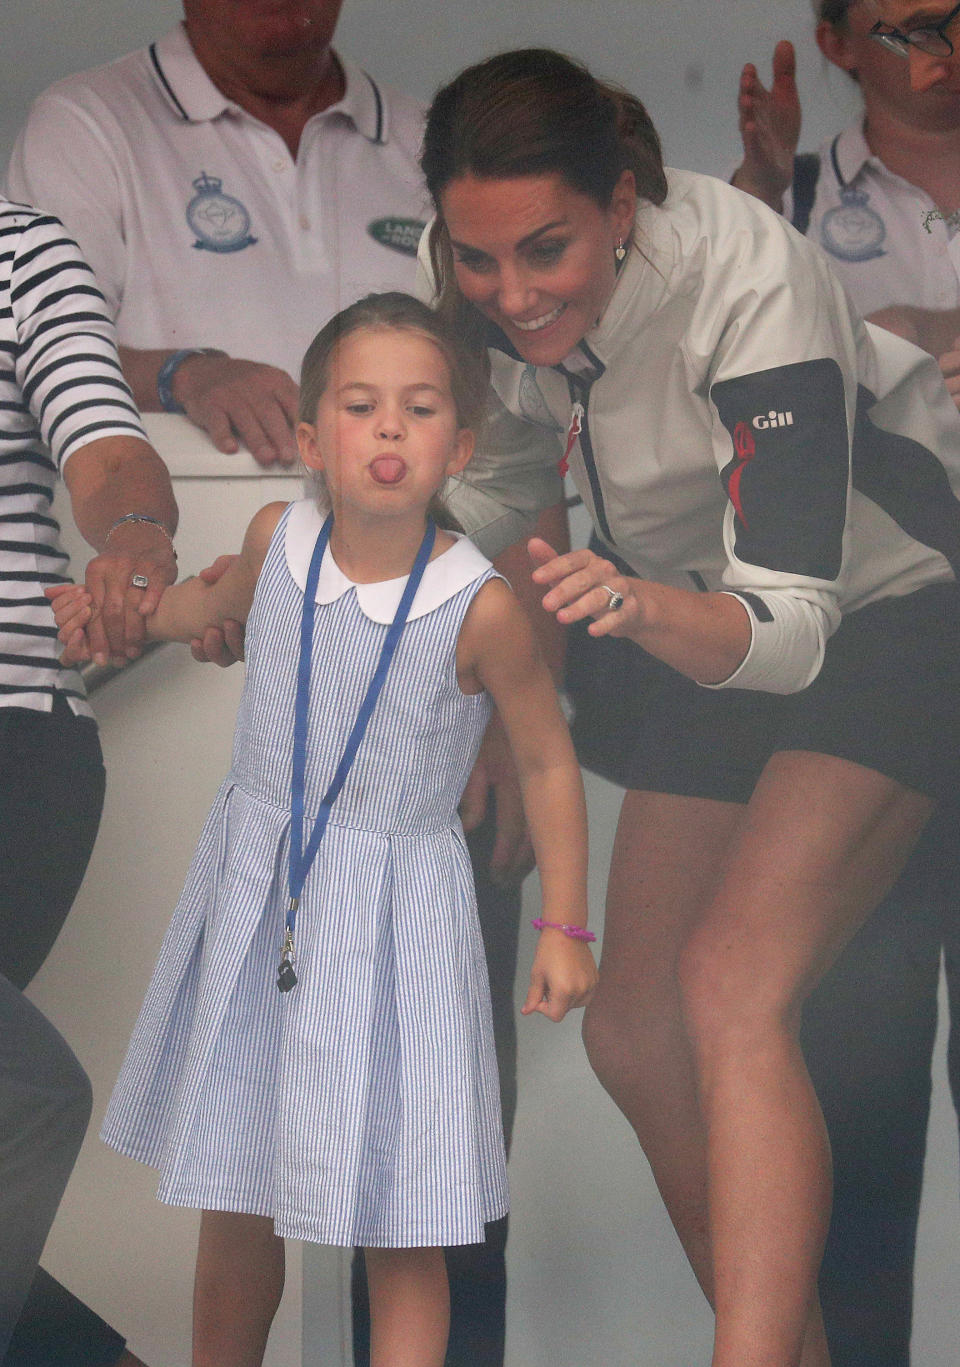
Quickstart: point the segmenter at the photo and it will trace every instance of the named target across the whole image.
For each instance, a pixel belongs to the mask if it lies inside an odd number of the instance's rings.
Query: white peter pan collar
[[[425,616],[475,580],[489,567],[490,563],[466,536],[455,534],[455,544],[428,563],[409,614],[409,621]],[[393,620],[408,576],[367,584],[356,584],[346,576],[336,563],[328,546],[321,566],[316,595],[316,602],[326,604],[336,600],[351,589],[355,590],[360,608],[367,617],[376,622],[389,625]],[[305,499],[291,505],[287,519],[285,534],[285,554],[289,572],[301,591],[305,590],[308,570],[317,536],[326,517],[313,500]]]

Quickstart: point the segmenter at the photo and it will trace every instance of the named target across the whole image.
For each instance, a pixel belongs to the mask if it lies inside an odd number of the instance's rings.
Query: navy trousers
[[[896,886],[850,944],[806,1005],[801,1038],[807,1064],[824,1112],[833,1153],[834,1185],[833,1213],[819,1283],[833,1367],[909,1367],[913,1301],[913,1268],[931,1090],[931,1059],[937,1024],[937,997],[942,952],[950,995],[949,1080],[955,1107],[960,1104],[960,808],[944,807],[936,811]]]
[[[96,728],[90,719],[74,717],[64,700],[57,698],[51,713],[0,707],[0,1108],[0,1355],[5,1367],[108,1367],[123,1354],[124,1339],[36,1265],[85,1132],[91,1105],[90,1082],[64,1039],[22,993],[51,949],[78,890],[96,837],[104,791],[104,772]]]

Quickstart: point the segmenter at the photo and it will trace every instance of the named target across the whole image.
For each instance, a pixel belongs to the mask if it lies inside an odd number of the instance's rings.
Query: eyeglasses
[[[960,13],[960,2],[939,23],[917,27],[905,33],[879,20],[870,31],[869,37],[902,58],[909,59],[911,46],[932,56],[949,57],[954,54],[954,44],[946,32]]]

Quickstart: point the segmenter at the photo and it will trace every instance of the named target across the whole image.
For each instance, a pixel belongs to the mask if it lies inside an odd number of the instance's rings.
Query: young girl
[[[240,557],[216,585],[191,580],[167,590],[148,628],[152,637],[185,641],[229,617],[247,620],[247,671],[231,770],[208,819],[104,1124],[106,1142],[161,1169],[160,1199],[203,1209],[195,1296],[194,1363],[259,1364],[283,1282],[282,1236],[365,1249],[372,1313],[372,1362],[382,1367],[441,1367],[449,1314],[442,1245],[476,1242],[507,1207],[505,1167],[485,965],[457,804],[494,703],[501,712],[516,756],[543,889],[543,928],[523,1009],[557,1019],[589,998],[596,972],[585,941],[585,817],[580,775],[549,678],[510,590],[468,540],[436,527],[428,511],[442,482],[469,461],[486,383],[427,308],[404,294],[369,296],[336,317],[315,339],[303,364],[298,442],[304,464],[323,479],[332,515],[310,501],[265,507],[252,521]],[[54,599],[68,653],[82,656],[89,603],[82,589],[68,588]]]

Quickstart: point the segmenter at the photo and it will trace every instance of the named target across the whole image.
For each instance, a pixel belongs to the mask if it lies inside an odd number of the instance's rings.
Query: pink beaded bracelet
[[[585,927],[569,924],[563,924],[545,920],[541,918],[537,918],[532,921],[533,928],[539,931],[547,928],[551,928],[559,930],[568,937],[586,942],[596,942],[596,935]]]

